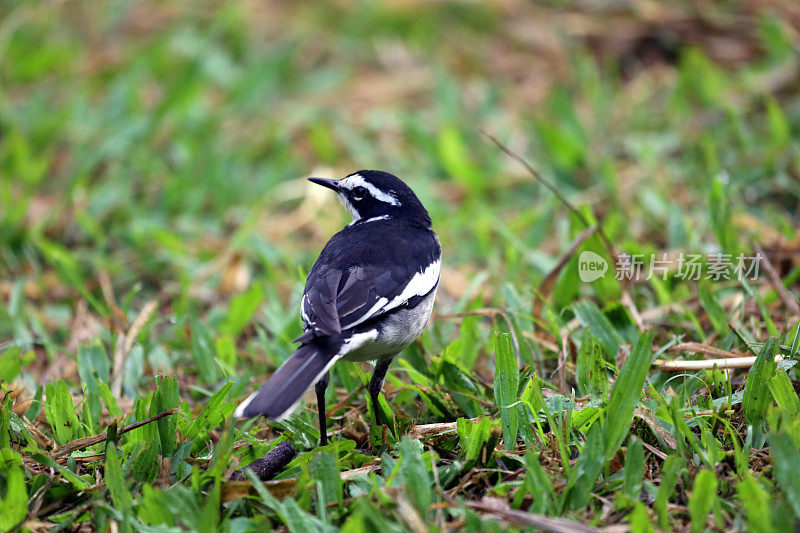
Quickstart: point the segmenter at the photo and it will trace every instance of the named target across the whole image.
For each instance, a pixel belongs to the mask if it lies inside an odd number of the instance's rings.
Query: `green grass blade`
[[[771,498],[767,491],[758,483],[750,472],[736,485],[736,496],[743,508],[749,530],[755,533],[769,533],[773,531],[770,506],[771,502]]]
[[[529,512],[544,514],[552,511],[553,500],[554,496],[552,484],[547,474],[541,465],[537,456],[532,450],[528,450],[525,454],[524,458],[526,473],[526,484],[533,501]]]
[[[652,330],[647,330],[641,334],[630,355],[622,367],[612,388],[610,399],[607,406],[607,417],[605,423],[605,455],[610,459],[622,443],[630,427],[634,409],[642,395],[642,389],[650,367],[652,353],[651,348],[654,334]]]
[[[770,446],[776,479],[785,492],[785,495],[797,518],[800,519],[800,474],[800,454],[793,438],[787,433],[771,433],[767,438]]]
[[[429,474],[418,447],[420,445],[419,441],[413,441],[406,436],[402,440],[399,445],[399,449],[401,456],[400,474],[402,475],[405,484],[405,488],[412,502],[419,512],[422,517],[426,516],[428,507],[432,500],[432,483]]]
[[[771,336],[764,345],[751,368],[746,380],[742,405],[745,422],[754,429],[748,433],[754,447],[760,448],[763,443],[763,429],[766,413],[773,400],[769,387],[770,380],[775,375],[777,368],[774,357],[778,349],[778,340]]]
[[[68,468],[58,463],[48,455],[38,450],[25,449],[34,460],[41,464],[57,471],[70,483],[78,490],[86,490],[90,486],[88,482]]]
[[[728,325],[728,318],[725,311],[711,292],[710,283],[700,283],[698,286],[698,297],[701,305],[706,312],[715,330],[719,335],[724,336],[728,335],[730,331]]]
[[[705,531],[707,517],[717,499],[717,478],[715,473],[705,469],[699,471],[695,477],[694,483],[688,504],[691,521],[691,529],[692,533],[696,533]]]
[[[158,377],[156,380],[156,390],[151,401],[149,412],[149,416],[154,416],[166,410],[179,407],[179,388],[176,379],[171,377]],[[162,456],[171,456],[174,451],[177,439],[177,414],[159,419],[156,423],[161,449]]]
[[[104,478],[109,494],[114,505],[123,515],[127,514],[131,509],[133,502],[133,498],[129,490],[125,479],[122,472],[120,460],[116,447],[112,439],[110,439],[106,442],[105,453],[105,474]]]
[[[683,459],[674,455],[666,457],[661,474],[661,481],[653,507],[658,517],[658,526],[665,530],[669,528],[669,522],[668,503],[674,491],[681,472],[685,467],[685,463]]]
[[[490,437],[492,423],[492,419],[488,417],[481,417],[479,421],[475,423],[463,418],[458,419],[457,424],[458,432],[462,450],[467,464],[475,462],[477,460],[481,450]]]
[[[82,427],[76,414],[75,413],[73,401],[67,385],[64,381],[60,380],[54,385],[47,383],[46,392],[45,413],[48,421],[54,429],[56,439],[60,444],[64,444],[76,438],[83,436]]]
[[[768,383],[769,389],[777,404],[784,412],[790,416],[796,416],[800,411],[800,399],[795,391],[790,378],[785,370],[781,369],[777,369],[775,375],[770,378]]]
[[[625,455],[623,490],[625,494],[634,500],[638,499],[641,491],[644,477],[645,459],[642,441],[634,436],[629,439],[628,448]]]
[[[582,325],[590,330],[595,337],[599,340],[605,351],[607,356],[612,361],[616,358],[619,347],[624,341],[622,337],[612,325],[608,319],[593,303],[586,301],[580,301],[572,305],[572,309]]]
[[[328,451],[322,451],[315,459],[312,463],[314,477],[321,482],[324,499],[327,503],[337,503],[341,506],[343,499],[343,492],[341,479],[336,456]]]
[[[27,492],[22,465],[22,459],[19,454],[9,448],[1,448],[0,453],[0,473],[5,479],[5,493],[0,496],[0,531],[10,531],[27,517]]]
[[[591,428],[565,493],[565,500],[570,509],[582,508],[588,501],[591,490],[600,475],[602,469],[614,455],[629,431],[634,409],[641,397],[644,383],[650,364],[653,330],[647,330],[641,334],[631,354],[623,366],[611,390],[611,397],[606,408],[606,416],[602,423],[595,423]]]
[[[503,425],[503,437],[506,449],[515,450],[519,426],[518,408],[510,406],[517,401],[517,395],[519,375],[518,364],[515,356],[510,333],[495,333],[495,366],[494,389],[495,400],[500,410],[500,414]]]
[[[251,320],[264,298],[264,291],[261,284],[255,283],[248,290],[232,298],[228,312],[220,328],[220,331],[229,335],[235,339],[238,336]]]
[[[219,531],[220,513],[220,501],[221,477],[216,476],[210,490],[206,491],[205,500],[201,509],[199,529],[199,533],[214,533]]]

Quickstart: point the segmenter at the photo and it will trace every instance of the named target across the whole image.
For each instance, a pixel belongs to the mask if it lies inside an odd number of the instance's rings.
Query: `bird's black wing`
[[[301,310],[307,334],[318,335],[334,335],[370,320],[430,293],[438,285],[440,262],[440,245],[434,233],[429,229],[412,226],[398,228],[392,219],[348,226],[332,237],[323,250],[308,277],[301,306]]]

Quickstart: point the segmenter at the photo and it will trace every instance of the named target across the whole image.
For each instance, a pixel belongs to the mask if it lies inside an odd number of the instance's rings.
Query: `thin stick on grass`
[[[344,407],[350,400],[353,396],[365,388],[363,384],[355,390],[350,393],[326,413],[326,418],[332,418],[334,414]]]
[[[683,371],[706,370],[716,368],[721,369],[740,369],[752,367],[757,358],[753,356],[748,357],[740,357],[690,361],[672,361],[656,360],[652,364],[665,371]],[[785,358],[781,355],[776,355],[774,361],[779,362]]]
[[[534,179],[544,186],[583,223],[587,230],[593,227],[585,216],[561,194],[559,190],[545,178],[542,174],[520,155],[510,149],[490,133],[480,128],[480,132],[496,145],[503,152],[523,166]],[[644,322],[627,290],[627,279],[623,278],[620,284],[622,302],[629,311],[638,329],[644,332]],[[600,224],[596,225],[596,231],[614,264],[618,262],[616,253],[610,240],[604,232]]]
[[[559,260],[542,281],[537,291],[538,298],[534,300],[534,316],[540,316],[545,298],[550,294],[560,273],[574,255],[580,246],[599,229],[599,225],[593,225],[582,232],[574,239],[566,253],[562,254]]]
[[[584,215],[564,197],[558,189],[542,176],[542,174],[529,163],[520,155],[510,149],[494,136],[483,129],[479,131],[496,145],[503,152],[523,166],[534,179],[544,186],[566,207],[588,228],[593,227]],[[601,227],[598,226],[597,232],[607,250],[614,261],[616,261],[616,255],[610,241],[603,231]]]
[[[621,293],[621,302],[626,308],[629,312],[637,327],[640,332],[644,331],[645,327],[643,318],[630,295],[627,290],[626,291],[623,286]]]
[[[558,361],[558,367],[556,370],[558,379],[557,381],[559,393],[565,395],[569,392],[567,387],[566,374],[566,364],[568,348],[567,343],[569,338],[566,334],[561,337],[561,349],[559,350]]]
[[[765,272],[771,284],[783,302],[788,311],[794,316],[800,316],[800,306],[791,293],[783,284],[779,274],[771,263],[767,255],[759,244],[755,243],[754,249],[760,258]]]
[[[107,439],[107,431],[100,434],[88,437],[79,438],[59,447],[50,454],[54,458],[58,458],[69,454],[75,451],[86,448],[93,445],[101,443]],[[177,412],[179,408],[174,408],[163,411],[152,417],[122,427],[117,431],[117,435],[121,435],[167,416],[171,415]]]
[[[544,515],[531,513],[510,508],[505,501],[494,497],[484,497],[481,501],[469,500],[463,501],[466,506],[481,513],[492,515],[505,522],[522,526],[537,528],[546,531],[557,533],[587,533],[601,531],[598,529],[569,519],[548,517]]]
[[[651,452],[654,455],[663,461],[668,457],[665,453],[651,445],[645,442],[641,443],[643,444],[644,448]]]
[[[114,354],[114,365],[112,371],[111,391],[114,397],[119,397],[121,393],[124,363],[126,358],[130,351],[137,336],[158,306],[158,300],[150,300],[145,305],[140,312],[127,332],[118,336]]]
[[[752,353],[747,353],[741,354],[700,343],[692,342],[685,342],[667,348],[667,351],[672,352],[680,352],[684,351],[692,353],[701,353],[706,355],[710,355],[722,358],[732,358],[753,357]]]
[[[487,407],[493,408],[497,406],[494,403],[481,399],[473,395],[466,393],[458,391],[447,389],[440,389],[444,392],[450,395],[456,394],[470,399],[479,403]]]
[[[418,425],[413,426],[408,430],[407,435],[412,439],[417,439],[426,436],[436,435],[451,432],[457,430],[457,422],[449,422],[447,423],[438,423]]]

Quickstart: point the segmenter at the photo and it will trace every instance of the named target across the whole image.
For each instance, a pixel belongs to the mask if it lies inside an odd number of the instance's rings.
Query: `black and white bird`
[[[308,275],[301,304],[301,314],[304,332],[296,341],[301,345],[261,388],[238,406],[234,414],[238,418],[249,418],[261,415],[278,421],[290,415],[307,389],[315,383],[319,416],[321,445],[327,444],[325,405],[325,392],[329,379],[329,370],[336,361],[375,361],[375,368],[368,387],[377,423],[381,423],[378,399],[387,371],[394,357],[421,334],[431,315],[440,274],[441,247],[428,213],[412,190],[394,175],[381,171],[363,170],[339,179],[308,178],[312,182],[334,190],[352,217],[352,221],[328,241]]]

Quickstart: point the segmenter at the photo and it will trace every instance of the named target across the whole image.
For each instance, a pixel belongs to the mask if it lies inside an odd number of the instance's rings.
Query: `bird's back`
[[[328,335],[337,334],[394,309],[399,301],[412,299],[411,304],[415,304],[437,286],[439,273],[440,245],[434,232],[428,228],[391,219],[356,224],[346,227],[330,239],[313,266],[306,282],[301,311],[307,333]]]

